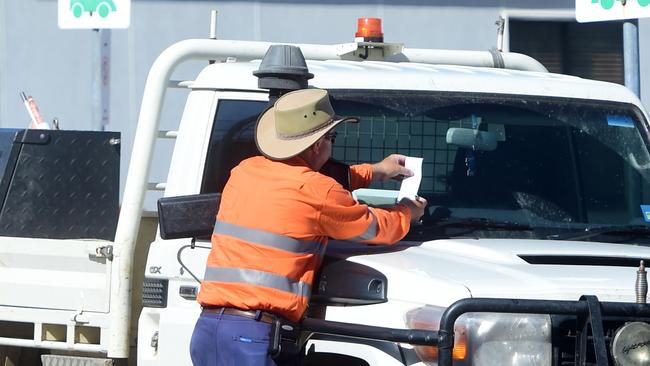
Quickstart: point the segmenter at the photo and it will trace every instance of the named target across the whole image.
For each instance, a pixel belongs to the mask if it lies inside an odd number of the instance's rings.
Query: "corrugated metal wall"
[[[543,21],[530,22],[512,20],[510,24],[510,50],[530,55],[545,65],[550,72],[566,74],[616,83],[624,85],[623,45],[620,41],[623,37],[623,27],[621,22],[602,22],[581,24],[573,22],[563,21],[559,22]],[[543,38],[532,35],[545,34]]]
[[[302,43],[340,43],[353,41],[357,17],[368,16],[383,18],[385,38],[387,42],[400,42],[415,48],[443,48],[484,50],[496,46],[496,28],[494,24],[502,11],[523,9],[529,13],[544,12],[555,9],[566,12],[573,10],[574,0],[551,0],[543,2],[531,0],[510,1],[502,0],[323,0],[193,1],[171,0],[132,0],[131,28],[111,31],[110,123],[106,129],[121,131],[123,136],[122,182],[125,175],[145,80],[150,66],[160,52],[173,43],[188,38],[206,38],[209,31],[210,9],[219,10],[217,38]],[[35,97],[46,120],[58,117],[64,129],[92,129],[93,60],[99,46],[98,33],[91,30],[60,30],[57,26],[57,0],[0,0],[0,127],[20,127],[28,125],[28,117],[17,93],[24,91]],[[174,129],[182,110],[185,94],[171,91],[163,113],[162,129]],[[641,21],[642,66],[650,64],[650,19]],[[176,79],[191,78],[204,64],[191,63],[181,67],[175,75]],[[645,66],[642,76],[642,93],[650,97],[650,70]],[[165,168],[154,163],[152,181],[165,181]],[[160,155],[169,154],[172,143],[162,143]],[[643,98],[650,106],[650,98]]]

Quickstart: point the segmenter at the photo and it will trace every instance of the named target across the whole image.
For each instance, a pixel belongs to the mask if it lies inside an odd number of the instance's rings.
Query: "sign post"
[[[640,96],[639,57],[638,24],[637,19],[643,17],[650,17],[650,0],[576,0],[576,18],[578,22],[610,21],[615,20],[627,19],[623,24],[624,71],[625,77],[625,85],[638,96]]]
[[[640,63],[639,52],[638,29],[638,22],[635,18],[631,20],[626,20],[623,25],[624,71],[625,86],[635,93],[640,98]]]
[[[92,88],[93,92],[92,97],[92,105],[93,103],[92,115],[93,129],[103,131],[110,122],[110,48],[111,35],[110,29],[97,29],[93,31],[94,37],[99,46],[94,48],[93,53],[93,71]]]

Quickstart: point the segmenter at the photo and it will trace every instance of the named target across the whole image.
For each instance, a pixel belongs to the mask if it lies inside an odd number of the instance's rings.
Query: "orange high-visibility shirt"
[[[406,206],[398,205],[387,209],[371,208],[354,200],[351,194],[332,178],[311,170],[302,159],[296,157],[286,161],[275,161],[259,156],[244,160],[234,168],[222,194],[205,275],[197,300],[204,306],[219,306],[268,311],[294,321],[301,319],[308,304],[315,274],[320,264],[329,237],[341,240],[351,240],[369,243],[392,244],[405,237],[410,225],[410,211]],[[368,164],[351,166],[351,189],[367,187],[372,179],[372,167]]]

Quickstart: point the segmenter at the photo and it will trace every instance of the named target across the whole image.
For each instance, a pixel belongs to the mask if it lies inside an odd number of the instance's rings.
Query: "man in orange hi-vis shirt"
[[[371,208],[354,200],[350,192],[333,179],[318,172],[330,157],[337,124],[344,122],[359,122],[357,117],[342,117],[335,115],[326,90],[304,89],[285,94],[258,119],[256,130],[256,143],[263,155],[246,159],[233,169],[223,192],[212,238],[212,247],[198,299],[203,308],[193,334],[190,349],[194,365],[276,365],[268,353],[270,325],[278,316],[294,322],[300,321],[308,305],[315,274],[320,264],[329,238],[380,244],[393,244],[405,236],[412,222],[419,221],[427,202],[422,198],[406,199],[388,209]],[[391,155],[379,163],[357,165],[350,168],[351,189],[366,187],[372,182],[413,175],[404,165],[405,156]]]

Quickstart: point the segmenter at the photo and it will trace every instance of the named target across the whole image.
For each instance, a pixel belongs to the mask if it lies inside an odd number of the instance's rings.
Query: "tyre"
[[[600,0],[600,5],[601,3],[602,8],[607,9],[611,9],[613,6],[616,0]]]
[[[83,12],[83,8],[81,4],[77,3],[75,3],[72,7],[72,12],[75,18],[80,18]]]
[[[110,10],[110,8],[108,4],[104,2],[98,5],[96,10],[100,17],[104,18],[109,14]]]

